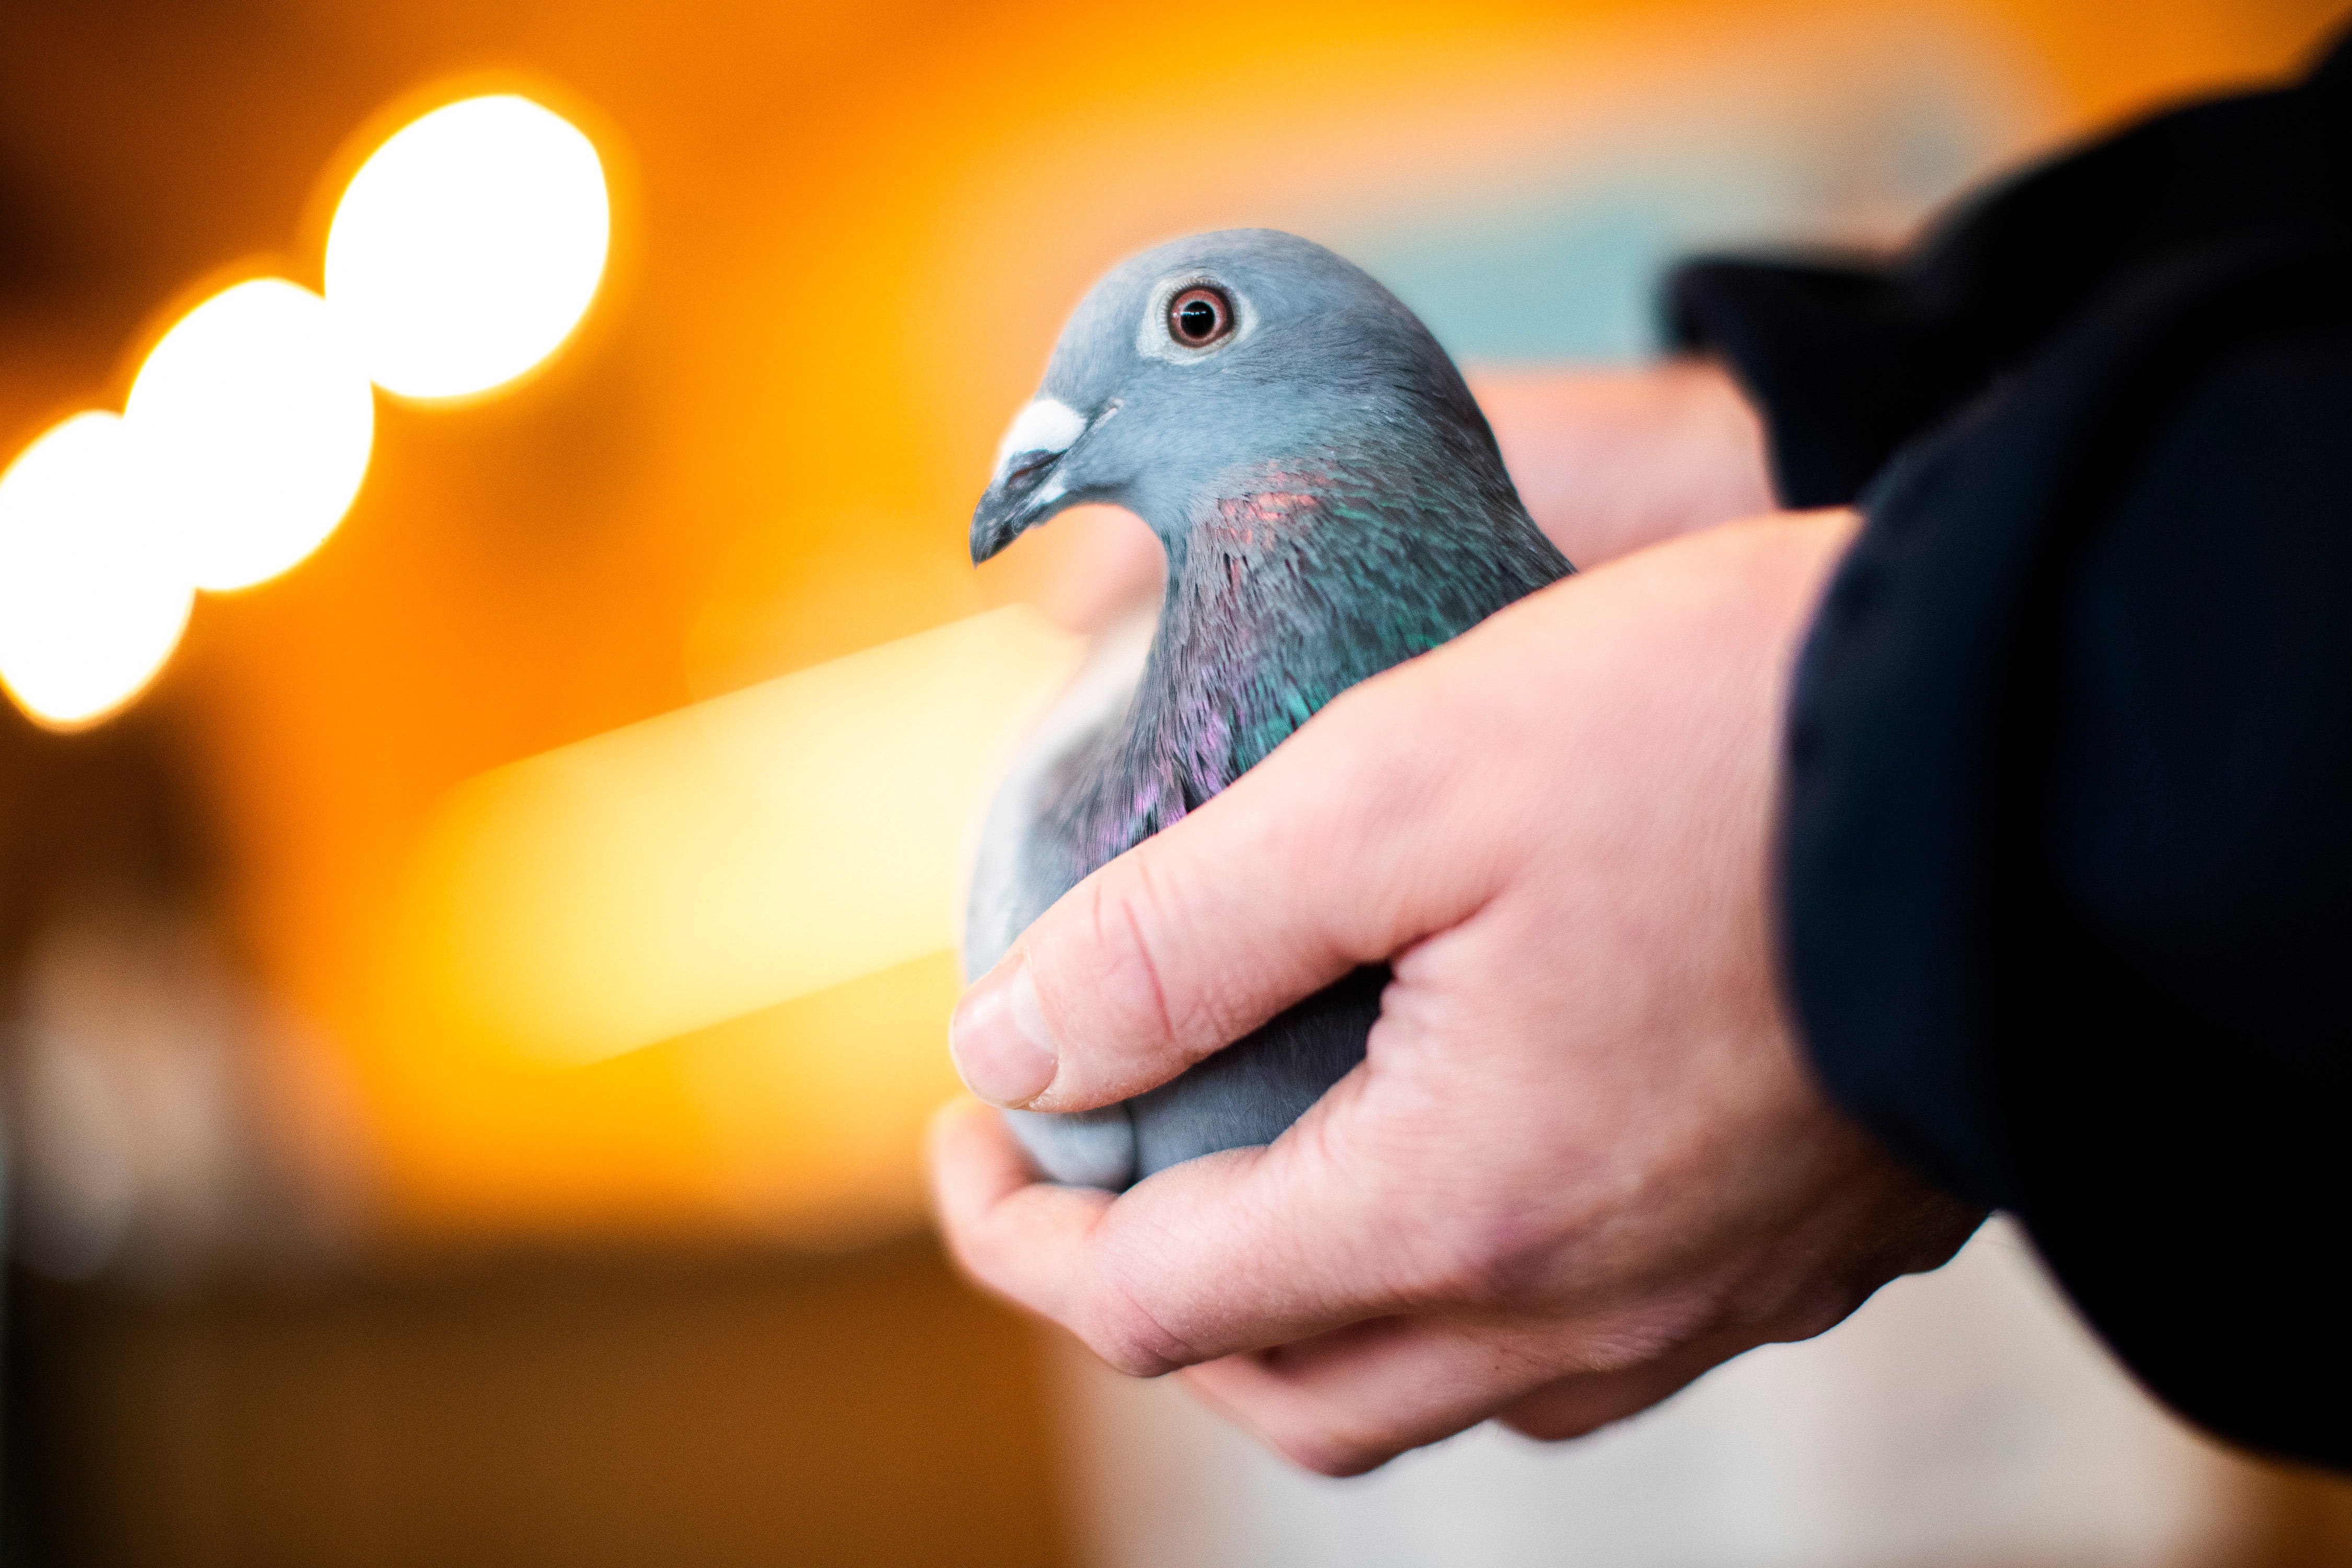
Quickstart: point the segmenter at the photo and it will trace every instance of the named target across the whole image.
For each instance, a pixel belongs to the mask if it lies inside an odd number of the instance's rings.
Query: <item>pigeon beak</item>
[[[1043,450],[1018,455],[1022,459],[992,483],[977,506],[971,525],[971,550],[974,565],[993,557],[1045,514],[1047,510],[1066,489],[1056,473],[1061,454]]]
[[[1001,443],[991,484],[975,510],[971,535],[971,558],[976,565],[992,557],[1029,527],[1045,517],[1068,489],[1057,471],[1063,457],[1088,426],[1086,418],[1055,398],[1042,397],[1023,408]]]

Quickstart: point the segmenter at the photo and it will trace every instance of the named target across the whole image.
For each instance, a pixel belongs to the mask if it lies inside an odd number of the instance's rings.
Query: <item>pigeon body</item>
[[[1057,342],[1038,397],[1014,420],[972,524],[975,563],[1071,504],[1108,501],[1139,514],[1163,543],[1169,574],[1156,625],[1131,687],[1103,669],[1083,677],[1060,718],[1044,727],[991,809],[973,879],[964,952],[968,978],[991,969],[1028,924],[1088,873],[1216,795],[1347,687],[1436,646],[1571,569],[1519,503],[1484,417],[1453,363],[1418,320],[1373,279],[1327,249],[1275,230],[1235,230],[1182,239],[1130,258],[1089,291]],[[1077,1114],[1006,1112],[1022,1142],[1053,1179],[1117,1190],[1167,1166],[1216,1150],[1269,1142],[1362,1058],[1387,972],[1368,968],[1347,977],[1170,1082],[1120,1105]]]

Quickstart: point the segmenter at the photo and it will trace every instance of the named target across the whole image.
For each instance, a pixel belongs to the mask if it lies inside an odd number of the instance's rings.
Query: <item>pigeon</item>
[[[1574,568],[1530,519],[1504,468],[1492,431],[1455,366],[1418,317],[1369,275],[1325,247],[1279,231],[1240,228],[1164,243],[1116,267],[1084,297],[1057,342],[1037,395],[1012,421],[971,528],[975,565],[1071,505],[1108,502],[1139,515],[1163,545],[1168,571],[1156,624],[1126,676],[1093,669],[1030,739],[986,813],[971,879],[964,944],[967,980],[992,969],[1034,919],[1090,872],[1213,798],[1348,687],[1437,646]],[[1003,1113],[1047,1179],[1118,1191],[1171,1165],[1215,1151],[1268,1143],[1361,1059],[1389,973],[1363,967],[1155,1089],[1096,1111]]]

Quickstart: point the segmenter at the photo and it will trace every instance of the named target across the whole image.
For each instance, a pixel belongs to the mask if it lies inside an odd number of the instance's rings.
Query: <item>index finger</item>
[[[1496,866],[1462,843],[1430,854],[1431,837],[1460,826],[1442,805],[1454,792],[1466,717],[1445,699],[1444,668],[1477,654],[1476,635],[1364,682],[1334,701],[1223,794],[1097,869],[1037,919],[1002,963],[966,994],[950,1026],[950,1047],[968,1088],[992,1103],[1048,1111],[1082,1110],[1124,1100],[1167,1080],[1354,969],[1387,960],[1416,940],[1458,922],[1487,896]]]
[[[1392,1188],[1371,1149],[1381,1115],[1364,1110],[1368,1075],[1360,1067],[1271,1145],[1204,1156],[1161,1172],[1119,1195],[1039,1183],[1002,1121],[976,1105],[942,1117],[934,1131],[930,1159],[936,1206],[955,1257],[983,1285],[1067,1327],[1111,1365],[1147,1377],[1243,1350],[1258,1349],[1409,1308],[1445,1293],[1457,1264],[1437,1247],[1459,1227],[1423,1223],[1437,1196],[1417,1203]]]

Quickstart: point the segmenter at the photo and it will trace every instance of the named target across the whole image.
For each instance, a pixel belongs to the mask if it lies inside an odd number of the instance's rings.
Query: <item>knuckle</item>
[[[963,1274],[974,1279],[984,1279],[984,1274],[973,1240],[964,1226],[950,1216],[944,1217],[939,1227],[951,1260]]]
[[[1461,845],[1451,842],[1433,858],[1430,841],[1434,834],[1456,835],[1481,818],[1456,808],[1473,798],[1464,793],[1463,758],[1472,752],[1448,732],[1457,721],[1440,705],[1415,698],[1399,713],[1391,703],[1348,705],[1360,687],[1334,701],[1338,721],[1324,739],[1315,776],[1319,789],[1310,815],[1293,818],[1284,850],[1294,857],[1323,858],[1338,852],[1354,861],[1363,892],[1359,915],[1375,920],[1400,902],[1415,903],[1433,864],[1453,865],[1461,858]],[[1299,819],[1314,824],[1312,834],[1295,830]]]
[[[1129,855],[1085,883],[1087,892],[1083,915],[1097,963],[1087,980],[1098,1004],[1109,1011],[1114,1026],[1124,1032],[1143,1031],[1163,1039],[1173,1037],[1158,932],[1169,929],[1160,910],[1160,893],[1144,855]]]
[[[1401,1446],[1372,1433],[1357,1431],[1328,1421],[1302,1424],[1268,1438],[1286,1459],[1305,1469],[1329,1479],[1345,1479],[1361,1475],[1381,1466],[1401,1450]]]
[[[1627,1373],[1656,1365],[1720,1333],[1734,1319],[1736,1307],[1718,1288],[1698,1287],[1653,1296],[1595,1322],[1586,1333],[1580,1362],[1586,1370],[1605,1373]]]
[[[1500,1418],[1503,1426],[1532,1440],[1547,1443],[1563,1442],[1586,1436],[1609,1423],[1612,1417],[1609,1413],[1570,1408],[1507,1415]]]
[[[970,1216],[952,1210],[942,1210],[938,1227],[952,1262],[967,1276],[984,1284],[992,1284],[991,1265],[992,1257],[980,1225]]]
[[[1097,1288],[1087,1301],[1079,1335],[1097,1355],[1122,1373],[1139,1378],[1156,1377],[1202,1359],[1169,1329],[1128,1288],[1112,1281]]]
[[[1411,1294],[1434,1306],[1481,1307],[1518,1303],[1541,1295],[1554,1283],[1561,1243],[1521,1207],[1482,1205],[1450,1218],[1445,1225],[1419,1227],[1424,1241],[1413,1261]]]
[[[1811,1301],[1797,1307],[1765,1331],[1764,1338],[1774,1342],[1798,1342],[1816,1337],[1835,1327],[1852,1313],[1856,1303],[1841,1297]]]
[[[950,1258],[960,1271],[984,1292],[1003,1300],[1036,1310],[1036,1300],[1029,1277],[997,1237],[950,1234],[947,1241]]]
[[[1426,746],[1414,738],[1423,732],[1358,706],[1339,710],[1340,723],[1334,726],[1327,741],[1327,774],[1336,785],[1327,805],[1338,827],[1362,842],[1376,842],[1381,834],[1397,826],[1438,787],[1447,748]]]
[[[1875,1282],[1838,1279],[1813,1280],[1769,1312],[1753,1313],[1755,1336],[1770,1342],[1794,1342],[1813,1338],[1838,1325],[1872,1295]]]

